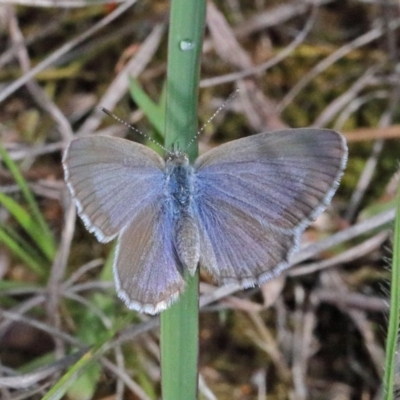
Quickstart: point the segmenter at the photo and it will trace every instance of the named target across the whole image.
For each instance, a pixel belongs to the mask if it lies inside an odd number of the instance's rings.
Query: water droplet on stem
[[[185,39],[185,40],[180,41],[179,46],[182,51],[188,51],[194,49],[195,46],[193,41],[189,39]]]

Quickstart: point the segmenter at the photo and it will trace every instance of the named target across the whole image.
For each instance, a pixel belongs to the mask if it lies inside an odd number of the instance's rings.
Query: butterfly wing
[[[287,266],[289,258],[298,246],[301,233],[327,206],[337,187],[347,160],[347,148],[344,138],[334,131],[315,129],[299,129],[268,133],[264,133],[227,143],[208,152],[196,160],[195,167],[197,174],[197,194],[195,207],[198,218],[201,237],[201,263],[214,277],[220,283],[239,283],[243,288],[264,282],[281,272]]]
[[[78,212],[89,231],[94,233],[99,241],[106,242],[111,240],[141,211],[145,204],[149,203],[162,191],[164,177],[163,172],[164,162],[161,157],[152,150],[142,145],[123,139],[103,136],[85,137],[73,140],[65,152],[63,159],[65,179],[77,206]]]
[[[172,214],[168,207],[164,207],[158,198],[153,203],[149,203],[136,215],[134,219],[120,234],[114,261],[114,274],[118,295],[126,304],[129,308],[153,314],[160,312],[166,308],[177,299],[185,284],[182,274],[182,268],[175,251],[171,233],[174,227]]]
[[[89,231],[94,232],[100,241],[106,242],[119,235],[113,269],[118,294],[129,308],[150,313],[156,313],[164,309],[177,298],[184,287],[184,280],[179,269],[180,263],[174,250],[172,234],[173,220],[170,208],[164,205],[163,192],[165,180],[164,171],[164,161],[152,150],[144,146],[127,140],[103,136],[79,138],[71,142],[64,155],[63,162],[67,184],[77,205],[78,211]]]

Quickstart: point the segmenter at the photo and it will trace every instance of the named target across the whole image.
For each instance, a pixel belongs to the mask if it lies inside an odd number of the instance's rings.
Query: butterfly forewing
[[[197,172],[196,207],[201,233],[201,262],[220,283],[236,282],[245,287],[266,281],[287,266],[288,258],[297,247],[300,235],[307,225],[323,211],[334,193],[346,163],[347,151],[345,141],[341,135],[333,131],[312,129],[299,129],[260,134],[247,138],[234,141],[216,148],[198,158],[195,164]]]
[[[113,239],[141,210],[144,206],[152,201],[163,189],[163,175],[164,161],[154,151],[144,146],[124,139],[103,136],[79,138],[71,142],[65,153],[63,160],[66,181],[77,205],[78,211],[89,231],[94,232],[100,241],[105,242]]]

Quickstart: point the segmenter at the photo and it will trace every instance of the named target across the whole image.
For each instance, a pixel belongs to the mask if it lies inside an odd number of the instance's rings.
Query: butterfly
[[[305,128],[262,133],[223,144],[203,154],[191,165],[186,154],[180,151],[167,152],[164,159],[148,147],[125,139],[103,136],[84,137],[73,140],[64,153],[63,162],[66,183],[86,228],[104,243],[117,238],[116,252],[113,267],[117,293],[129,308],[152,314],[158,313],[171,305],[185,288],[184,270],[194,274],[198,265],[207,270],[218,284],[238,284],[243,288],[259,285],[279,275],[288,265],[290,257],[298,249],[301,233],[326,208],[337,188],[347,162],[347,146],[343,135],[331,130]]]

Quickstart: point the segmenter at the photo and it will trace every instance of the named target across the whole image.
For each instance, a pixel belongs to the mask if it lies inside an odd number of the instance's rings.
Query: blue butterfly
[[[178,298],[185,286],[183,275],[185,268],[193,275],[198,265],[206,269],[219,284],[235,283],[245,288],[261,284],[278,275],[287,267],[289,258],[298,249],[301,232],[326,208],[337,188],[347,160],[347,148],[345,138],[335,131],[319,129],[293,129],[254,135],[224,144],[202,155],[191,165],[186,154],[179,151],[167,152],[165,160],[152,150],[140,144],[123,139],[104,136],[84,137],[73,140],[65,152],[63,160],[65,179],[86,228],[95,234],[99,241],[106,242],[118,238],[114,267],[114,274],[118,295],[129,308],[153,314],[162,311]]]

